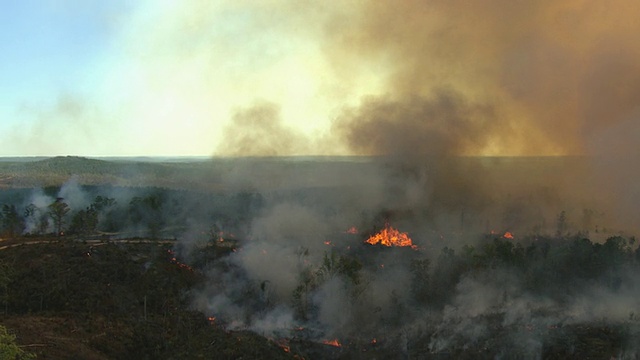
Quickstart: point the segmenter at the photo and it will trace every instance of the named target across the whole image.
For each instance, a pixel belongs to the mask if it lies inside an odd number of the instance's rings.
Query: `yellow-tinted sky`
[[[0,62],[0,155],[271,155],[402,154],[541,155],[638,152],[640,133],[640,45],[636,39],[640,29],[640,2],[633,0],[592,1],[432,0],[308,2],[289,0],[239,1],[181,1],[99,2],[47,0],[37,4],[26,1],[2,6],[0,50],[5,55]]]

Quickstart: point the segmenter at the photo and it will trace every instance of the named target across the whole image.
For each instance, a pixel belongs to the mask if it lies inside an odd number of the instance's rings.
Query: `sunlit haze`
[[[370,359],[462,358],[553,359],[640,359],[640,65],[640,0],[9,0],[0,4],[0,344],[14,358],[85,359],[168,358]]]
[[[27,0],[3,3],[0,18],[0,156],[71,155],[94,156],[232,156],[428,154],[461,155],[523,155],[636,154],[639,149],[640,48],[638,43],[640,4],[637,0],[591,1],[517,1],[405,0],[393,4],[379,1],[302,2],[279,0],[255,1],[135,1]]]

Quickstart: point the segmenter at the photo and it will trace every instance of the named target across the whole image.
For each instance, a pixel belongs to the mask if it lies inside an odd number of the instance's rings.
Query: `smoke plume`
[[[540,1],[526,4],[496,0],[470,4],[462,1],[406,1],[392,7],[373,2],[360,2],[361,7],[326,38],[326,52],[335,64],[357,67],[357,63],[378,63],[386,75],[382,93],[378,94],[378,102],[396,104],[396,113],[412,115],[396,125],[395,137],[402,128],[407,142],[424,138],[411,137],[418,123],[427,128],[435,125],[434,136],[445,134],[451,148],[443,149],[449,153],[523,155],[588,154],[594,137],[637,116],[637,100],[640,93],[638,60],[640,55],[633,43],[633,19],[640,9],[635,2],[621,1],[606,5],[583,1],[564,2]],[[436,97],[443,86],[458,94],[458,100],[450,106],[420,113],[415,111],[415,97]],[[365,100],[351,120],[341,120],[339,124],[351,124],[356,131],[364,124],[378,123],[383,130],[386,124],[398,118],[391,113],[366,115],[372,104]],[[493,111],[490,118],[469,113],[469,104],[478,104]],[[379,153],[362,147],[359,140],[347,135],[346,139],[357,153]],[[633,138],[624,136],[619,142],[628,143]],[[413,147],[418,152],[424,148],[416,143]],[[460,118],[470,126],[460,127]]]

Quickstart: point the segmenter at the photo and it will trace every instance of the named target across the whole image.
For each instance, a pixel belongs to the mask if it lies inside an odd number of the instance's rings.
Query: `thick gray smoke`
[[[636,17],[640,12],[637,2],[618,0],[612,6],[577,0],[568,2],[538,1],[526,4],[491,0],[473,4],[463,1],[408,1],[390,6],[373,1],[349,2],[340,6],[313,6],[306,10],[276,1],[269,6],[275,19],[294,17],[278,26],[299,26],[301,20],[310,24],[296,35],[316,45],[331,70],[321,75],[340,79],[344,86],[360,94],[359,100],[335,104],[329,134],[304,134],[282,124],[279,109],[287,104],[262,104],[236,111],[219,148],[221,154],[240,155],[332,154],[337,148],[340,153],[389,157],[399,176],[388,178],[386,166],[379,176],[419,194],[413,202],[442,201],[449,212],[468,224],[478,212],[504,212],[489,205],[507,199],[514,203],[528,203],[532,213],[515,217],[551,219],[565,209],[577,219],[585,208],[604,214],[611,228],[637,229],[638,197],[639,187],[631,180],[639,175],[635,167],[627,165],[638,159],[639,113],[637,102],[640,53],[635,50]],[[585,156],[579,167],[570,164],[554,173],[515,168],[512,173],[491,174],[471,167],[442,164],[443,157],[464,156]],[[364,92],[358,86],[363,72],[374,72],[377,85]],[[422,180],[420,189],[414,187],[416,173]],[[400,184],[409,177],[412,184]]]
[[[333,4],[295,6],[285,0],[238,7],[257,22],[246,28],[290,32],[314,46],[325,66],[316,75],[335,79],[316,96],[334,99],[342,97],[357,101],[332,102],[330,134],[303,134],[281,118],[287,104],[264,102],[235,111],[218,147],[218,154],[236,156],[269,156],[340,153],[381,156],[367,164],[347,162],[314,167],[302,162],[240,161],[221,176],[223,189],[258,193],[264,201],[258,209],[242,209],[244,243],[226,259],[224,270],[211,269],[209,287],[196,296],[195,307],[225,319],[231,328],[249,328],[274,337],[298,325],[320,330],[320,337],[370,335],[392,328],[400,343],[420,332],[431,333],[429,348],[436,352],[461,342],[482,347],[496,323],[511,332],[503,337],[522,346],[522,353],[541,355],[544,331],[605,318],[615,323],[631,318],[637,308],[634,269],[616,269],[617,280],[589,282],[566,298],[531,290],[530,276],[498,264],[489,264],[489,270],[465,271],[478,264],[466,263],[456,268],[455,257],[440,255],[443,246],[466,259],[483,259],[462,245],[483,246],[478,234],[512,232],[527,239],[588,237],[600,242],[613,235],[635,233],[639,225],[638,144],[639,133],[640,55],[637,44],[640,4],[633,0],[597,2],[583,0],[522,2],[494,0],[472,2],[459,0],[407,1],[392,4],[368,0]],[[422,252],[365,254],[364,267],[355,272],[348,246],[359,256],[365,236],[387,221],[411,233]],[[202,44],[209,44],[201,30],[212,26],[207,2],[189,4],[189,33],[198,33]],[[428,306],[416,305],[415,260],[429,260]],[[269,53],[273,62],[286,46],[274,46],[276,53],[258,42],[255,53]],[[191,230],[185,230],[185,239],[195,238],[200,229],[195,218]],[[507,158],[464,158],[485,155],[533,157],[515,160]],[[361,234],[351,237],[341,233],[355,225]],[[363,73],[375,73],[375,82],[363,81]],[[73,185],[66,186],[67,195],[73,201]],[[254,85],[270,88],[272,83]]]
[[[545,357],[545,351],[564,346],[577,348],[572,354],[583,354],[580,338],[607,336],[616,346],[606,351],[608,355],[633,356],[637,348],[629,341],[638,331],[638,253],[635,239],[618,230],[600,208],[585,206],[601,204],[598,197],[580,198],[588,187],[574,184],[565,175],[581,173],[592,164],[583,158],[486,159],[442,156],[402,162],[396,157],[329,159],[221,159],[213,162],[210,180],[217,191],[207,192],[150,188],[89,187],[80,185],[82,177],[73,177],[58,189],[47,188],[24,197],[24,201],[44,209],[59,196],[73,206],[70,216],[87,207],[97,193],[118,199],[117,212],[104,217],[119,225],[115,237],[130,234],[178,239],[177,252],[186,262],[202,253],[216,253],[203,264],[208,282],[193,291],[193,307],[217,318],[217,322],[233,330],[249,329],[273,338],[304,339],[317,342],[337,338],[353,348],[370,345],[375,338],[380,348],[396,349],[404,356],[431,353],[444,354],[495,349],[495,355]],[[388,224],[408,232],[417,248],[386,248],[363,244],[366,237]],[[99,229],[108,224],[100,220]]]
[[[586,281],[578,264],[614,245],[579,248],[583,236],[600,243],[617,235],[633,235],[632,229],[616,227],[623,223],[599,206],[608,205],[609,194],[593,193],[592,160],[579,157],[541,158],[484,158],[445,156],[386,156],[326,161],[293,159],[237,159],[221,176],[226,188],[259,193],[263,201],[246,226],[246,235],[236,251],[223,260],[225,265],[211,270],[209,286],[195,294],[195,307],[217,318],[230,329],[250,329],[273,338],[303,338],[315,341],[337,338],[367,344],[372,338],[385,339],[387,346],[406,352],[450,353],[457,349],[499,348],[504,356],[519,354],[538,359],[557,342],[599,324],[635,328],[638,289],[633,280],[639,269],[627,265],[591,271]],[[363,240],[387,222],[410,234],[420,250],[365,247]],[[635,348],[625,343],[611,353],[630,357]],[[629,243],[626,261],[631,261],[637,244]],[[356,271],[348,265],[349,259],[356,259],[363,266]],[[515,235],[515,241],[501,237],[507,230]],[[358,234],[344,234],[352,225],[359,229]]]
[[[335,134],[347,140],[352,150],[357,153],[396,156],[403,159],[428,156],[449,156],[467,153],[476,148],[490,145],[491,138],[496,129],[506,126],[494,114],[491,106],[467,103],[461,95],[451,91],[439,90],[431,98],[413,97],[397,100],[381,98],[368,99],[359,107],[342,115],[335,124]]]
[[[437,256],[446,245],[461,252],[463,243],[477,244],[476,234],[511,231],[518,236],[579,234],[603,241],[617,230],[634,231],[638,227],[637,172],[629,160],[637,159],[638,111],[637,106],[640,54],[635,50],[637,4],[630,1],[601,5],[583,1],[518,3],[495,0],[476,3],[457,1],[403,2],[393,7],[372,1],[351,3],[340,11],[315,6],[313,24],[323,23],[310,32],[334,70],[348,84],[357,82],[360,72],[380,69],[379,88],[354,103],[337,105],[328,141],[319,141],[282,125],[278,105],[259,105],[237,111],[220,150],[227,155],[276,155],[327,152],[323,146],[346,148],[349,154],[382,156],[383,160],[369,166],[315,171],[293,164],[286,172],[270,163],[240,165],[227,175],[229,187],[245,187],[263,194],[267,204],[250,222],[251,240],[228,258],[235,275],[214,273],[219,279],[198,302],[198,307],[231,320],[234,328],[245,327],[275,336],[292,324],[321,329],[323,336],[353,336],[357,328],[368,335],[391,326],[397,333],[432,332],[430,350],[440,351],[455,343],[478,344],[486,340],[496,323],[511,330],[509,344],[521,344],[523,353],[540,355],[544,336],[539,329],[599,320],[624,321],[635,309],[633,286],[616,290],[592,283],[565,300],[533,293],[525,288],[523,276],[501,269],[469,275],[429,288],[434,293],[446,293],[444,303],[429,312],[412,302],[410,255],[392,267],[387,259],[375,259],[376,268],[363,268],[357,282],[324,262],[331,250],[324,241],[337,241],[335,233],[354,225],[367,232],[387,220],[412,233],[432,266],[432,277],[447,275],[447,258]],[[467,159],[463,155],[579,155],[585,158]],[[291,8],[274,4],[274,10],[280,15]],[[296,8],[298,17],[312,19],[311,14]],[[618,306],[609,312],[605,304]]]

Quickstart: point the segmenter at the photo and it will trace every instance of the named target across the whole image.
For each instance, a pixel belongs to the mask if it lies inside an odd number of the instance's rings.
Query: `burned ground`
[[[0,254],[5,272],[3,303],[8,327],[28,349],[56,358],[57,349],[68,349],[81,358],[119,357],[133,354],[164,358],[192,357],[213,352],[251,358],[297,355],[306,358],[465,358],[526,357],[537,358],[634,357],[637,333],[639,253],[633,235],[633,223],[615,220],[622,207],[610,207],[608,189],[592,192],[587,158],[473,159],[429,159],[419,165],[374,158],[330,159],[248,159],[136,165],[136,172],[127,172],[135,165],[61,157],[53,162],[61,181],[39,189],[16,179],[30,174],[29,163],[21,162],[10,176],[12,182],[0,193],[5,247]],[[70,205],[62,237],[51,233],[52,225],[29,223],[47,216],[47,205],[60,197]],[[366,239],[390,225],[408,234],[416,248],[365,244]],[[126,180],[98,182],[102,169],[114,178],[147,181],[145,187]],[[175,186],[181,177],[190,177],[192,186]],[[49,328],[39,339],[33,328]]]

